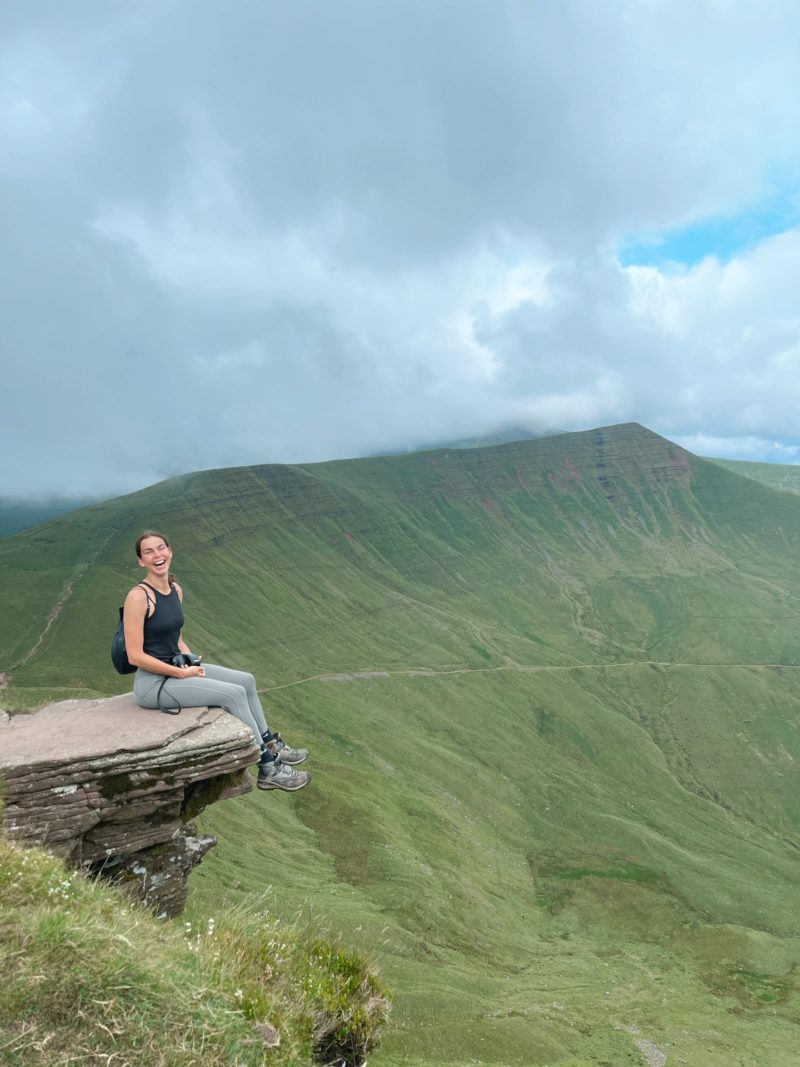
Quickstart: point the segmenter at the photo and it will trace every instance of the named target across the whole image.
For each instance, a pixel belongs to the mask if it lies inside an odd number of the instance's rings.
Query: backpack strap
[[[150,593],[148,583],[144,582],[139,583],[138,587],[143,589],[145,593],[147,602],[146,613],[146,617],[150,617],[155,610],[155,602]],[[150,610],[151,606],[153,610]]]
[[[180,705],[176,708],[169,708],[162,705],[161,699],[168,676],[163,676],[158,688],[156,699],[158,709],[165,713],[175,715],[179,714],[182,709]],[[150,591],[152,588],[147,582],[143,581],[138,586],[144,590],[147,601],[146,617],[150,616],[150,605],[155,611],[155,602],[151,595]],[[123,609],[120,609],[121,614]]]

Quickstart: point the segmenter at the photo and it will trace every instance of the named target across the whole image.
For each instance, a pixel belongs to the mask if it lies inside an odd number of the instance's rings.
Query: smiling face
[[[172,551],[162,535],[153,535],[142,538],[138,551],[139,564],[146,569],[149,575],[155,578],[167,579],[169,571],[169,566],[172,559]]]

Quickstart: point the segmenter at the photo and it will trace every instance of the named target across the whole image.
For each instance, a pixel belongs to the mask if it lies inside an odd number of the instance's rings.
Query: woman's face
[[[139,551],[139,562],[149,573],[155,576],[167,576],[169,572],[169,566],[172,559],[172,550],[161,537],[147,537],[141,543]]]

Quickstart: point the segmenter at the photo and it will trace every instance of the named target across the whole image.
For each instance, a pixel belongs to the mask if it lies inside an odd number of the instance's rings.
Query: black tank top
[[[178,641],[184,622],[184,615],[181,602],[176,587],[173,585],[169,594],[162,594],[148,583],[143,582],[155,595],[155,610],[153,614],[145,617],[143,649],[145,653],[165,663],[170,663],[175,655],[179,652]]]

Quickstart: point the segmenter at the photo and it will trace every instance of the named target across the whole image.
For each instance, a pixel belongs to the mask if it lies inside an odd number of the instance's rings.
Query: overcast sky
[[[68,3],[4,0],[0,8],[0,494],[118,494],[181,471],[240,464],[310,461],[402,449],[486,433],[507,425],[568,430],[634,420],[703,454],[800,462],[800,5],[792,0],[77,0]]]

